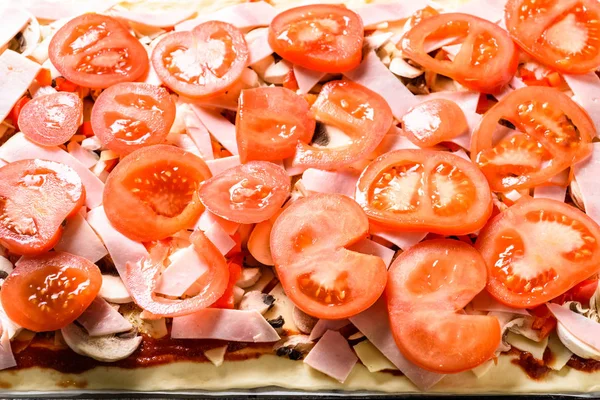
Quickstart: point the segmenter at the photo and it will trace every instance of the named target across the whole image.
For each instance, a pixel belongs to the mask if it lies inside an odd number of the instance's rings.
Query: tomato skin
[[[14,126],[15,124],[15,128],[19,129],[18,122],[19,116],[23,107],[32,99],[28,96],[22,96],[13,107],[10,112],[8,118],[10,118],[13,123]]]
[[[0,294],[3,308],[10,319],[19,325],[35,332],[50,331],[60,329],[76,320],[91,303],[99,292],[102,282],[102,276],[97,266],[84,258],[67,253],[53,252],[45,254],[21,259],[14,270],[7,278],[3,284]],[[66,296],[75,297],[67,300]]]
[[[361,60],[364,37],[364,28],[361,18],[354,12],[343,6],[319,4],[313,4],[289,9],[278,14],[273,20],[269,28],[269,44],[278,55],[294,64],[313,70],[325,72],[336,73],[348,71],[358,66]],[[336,28],[342,32],[331,32],[332,25]],[[321,20],[326,20],[327,24],[320,24]],[[301,40],[299,36],[305,40]]]
[[[229,274],[229,279],[227,287],[224,294],[213,304],[209,307],[214,308],[233,309],[235,308],[234,289],[236,283],[242,275],[242,267],[237,263],[232,260],[228,262]]]
[[[569,301],[575,301],[580,303],[585,306],[589,303],[590,299],[592,298],[596,291],[598,286],[598,281],[597,277],[592,279],[587,279],[579,283],[565,293],[552,300],[554,302],[558,304],[563,304]]]
[[[135,81],[145,73],[148,67],[148,55],[143,45],[134,37],[130,34],[126,26],[114,18],[104,15],[89,13],[73,18],[57,31],[50,42],[48,54],[52,63],[64,78],[78,85],[93,88],[106,88],[121,82]]]
[[[405,114],[401,120],[404,131],[409,139],[419,147],[430,147],[444,141],[447,141],[461,135],[467,131],[468,125],[466,118],[462,110],[455,102],[444,99],[434,99],[422,103],[414,107]]]
[[[453,79],[470,89],[486,93],[497,93],[513,78],[518,66],[518,53],[515,45],[507,32],[494,23],[471,15],[459,13],[446,13],[424,19],[404,35],[399,46],[405,55],[423,67]],[[431,36],[437,37],[439,33],[440,38],[459,36],[466,38],[463,45],[453,61],[438,60],[428,55],[425,49],[425,42]]]

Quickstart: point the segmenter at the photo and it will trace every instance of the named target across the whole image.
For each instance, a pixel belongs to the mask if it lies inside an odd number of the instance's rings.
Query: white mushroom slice
[[[585,343],[578,338],[573,335],[559,322],[557,325],[556,332],[560,340],[569,351],[582,358],[587,359],[600,360],[600,352],[599,352],[591,346]]]
[[[293,303],[286,295],[281,284],[278,284],[268,293],[275,298],[275,302],[272,308],[265,313],[265,318],[269,321],[277,321],[277,328],[281,328],[286,332],[291,334],[300,332],[293,320],[293,308],[295,307]]]
[[[284,78],[288,75],[291,70],[292,66],[288,61],[282,60],[270,66],[266,69],[263,78],[265,82],[273,84],[283,84]]]
[[[119,310],[122,315],[140,332],[156,339],[162,338],[168,334],[165,318],[146,319],[142,318],[141,310],[135,304],[131,303],[126,305],[122,305]]]
[[[84,329],[73,323],[61,329],[62,336],[69,347],[78,354],[90,357],[99,361],[108,362],[113,362],[124,359],[131,355],[138,347],[141,343],[143,337],[135,335],[133,336],[129,333],[118,335],[111,335],[95,337],[88,336]]]
[[[281,340],[275,344],[273,348],[277,355],[283,357],[287,357],[293,360],[299,360],[305,357],[315,345],[313,341],[311,341],[307,335],[293,335]]]
[[[275,279],[275,275],[271,267],[261,267],[261,276],[259,280],[251,287],[247,288],[248,291],[262,291]]]
[[[305,313],[297,307],[294,307],[292,315],[293,316],[293,320],[295,324],[301,332],[306,334],[310,334],[318,320],[318,319]]]
[[[245,293],[244,289],[238,286],[234,286],[233,289],[234,304],[237,306],[242,300]]]
[[[32,14],[31,18],[28,24],[22,32],[23,38],[23,45],[20,50],[21,54],[25,56],[31,55],[38,45],[41,39],[41,35],[40,26],[36,18]]]
[[[275,61],[273,56],[271,55],[264,59],[253,64],[251,67],[258,75],[263,81],[267,70],[271,66],[275,65]]]
[[[396,57],[391,60],[389,67],[390,71],[396,75],[403,77],[412,79],[422,75],[424,71],[414,67],[402,58],[400,57]]]
[[[261,275],[260,268],[256,267],[251,268],[243,268],[242,273],[240,279],[235,284],[240,287],[245,289],[255,284],[260,279]]]
[[[99,294],[100,296],[111,303],[124,304],[132,302],[132,300],[127,290],[120,277],[111,275],[102,275],[102,285]]]
[[[0,286],[2,285],[4,281],[13,270],[13,264],[6,258],[2,256],[0,256]]]
[[[275,301],[274,297],[268,294],[257,291],[252,291],[245,293],[239,305],[240,310],[256,311],[261,314],[265,314],[273,305]]]
[[[578,184],[575,179],[570,182],[569,190],[570,188],[571,200],[572,198],[574,204],[580,209],[584,211],[585,211],[585,208],[582,195]]]

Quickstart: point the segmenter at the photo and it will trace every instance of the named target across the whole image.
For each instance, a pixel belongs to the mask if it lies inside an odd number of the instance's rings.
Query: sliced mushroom
[[[318,320],[319,319],[309,315],[304,312],[297,307],[294,307],[292,315],[294,323],[301,332],[306,334],[310,334]]]
[[[6,258],[2,256],[0,256],[0,287],[4,282],[4,281],[13,270],[13,264]]]
[[[234,304],[237,306],[238,305],[239,305],[242,300],[245,293],[244,289],[243,289],[238,286],[234,286],[233,289]]]
[[[152,319],[152,320],[142,318],[141,310],[137,305],[130,303],[131,304],[122,305],[119,310],[122,315],[140,332],[156,339],[166,336],[168,332],[165,318]]]
[[[277,355],[283,357],[287,357],[293,360],[299,360],[305,357],[308,353],[314,346],[314,342],[311,341],[307,335],[294,335],[287,338],[281,340],[275,344],[273,348]]]
[[[69,347],[78,354],[90,357],[99,361],[108,362],[113,362],[124,359],[131,355],[138,347],[141,343],[142,337],[138,336],[136,332],[127,332],[123,334],[94,337],[90,337],[83,328],[74,323],[72,323],[61,329],[62,336]]]
[[[260,279],[261,275],[260,268],[256,267],[251,268],[243,268],[242,273],[240,279],[235,284],[240,287],[245,289],[253,285]]]
[[[263,78],[265,82],[272,84],[283,84],[285,77],[291,72],[292,64],[284,60],[280,60],[266,68]]]
[[[103,274],[102,277],[102,283],[99,295],[106,300],[112,303],[122,304],[131,303],[132,300],[125,286],[120,277],[116,276]]]
[[[262,314],[265,314],[273,305],[275,301],[274,297],[268,294],[257,291],[252,291],[245,293],[239,305],[239,310],[257,311]]]

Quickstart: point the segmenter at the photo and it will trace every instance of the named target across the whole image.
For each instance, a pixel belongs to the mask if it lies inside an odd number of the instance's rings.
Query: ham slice
[[[281,339],[274,328],[256,311],[246,311],[230,309],[207,308],[191,314],[173,318],[171,337],[177,339],[205,339],[224,340],[234,342],[250,342],[254,343],[265,342],[274,342]]]
[[[473,0],[466,3],[457,9],[456,12],[464,13],[476,16],[494,23],[499,23],[504,18],[504,8],[506,4],[506,0]]]
[[[198,253],[193,245],[177,251],[169,257],[170,264],[163,272],[155,287],[155,292],[165,295],[176,297],[180,297],[203,275],[209,271],[209,266],[207,266],[204,260]]]
[[[400,119],[409,109],[419,102],[412,93],[402,83],[381,61],[375,52],[371,50],[364,58],[361,64],[353,70],[343,73],[347,78],[366,87],[382,96],[388,103],[396,119]]]
[[[593,148],[592,155],[588,158],[574,165],[574,175],[581,194],[585,209],[587,215],[600,224],[600,187],[598,184],[598,178],[600,175],[600,143],[593,143]]]
[[[298,84],[300,94],[304,94],[310,92],[315,85],[328,74],[323,72],[310,70],[300,66],[294,65],[293,68],[294,76]]]
[[[192,17],[196,12],[191,8],[186,9],[170,10],[160,10],[160,12],[151,12],[153,13],[133,11],[123,9],[119,10],[111,10],[111,14],[116,17],[135,23],[157,28],[163,28],[172,27]]]
[[[55,250],[69,253],[83,257],[94,263],[98,261],[108,254],[106,249],[98,236],[90,226],[84,217],[79,213],[68,220],[60,240],[55,247]]]
[[[11,6],[7,5],[7,6],[0,8],[0,20],[2,23],[0,26],[0,51],[20,32],[25,28],[31,17],[25,10],[19,7]]]
[[[11,50],[5,50],[0,56],[0,94],[0,121],[4,120],[18,100],[21,98],[35,78],[42,66],[18,53]]]
[[[304,359],[304,363],[317,370],[343,383],[347,378],[352,370],[358,359],[354,352],[350,347],[346,339],[338,331],[327,331]]]
[[[247,34],[246,38],[249,52],[249,56],[248,65],[252,65],[263,60],[274,52],[270,45],[268,41],[268,28],[260,28],[259,32],[253,32],[252,39],[249,39]]]
[[[336,331],[350,324],[350,321],[347,319],[335,320],[331,320],[319,319],[313,328],[309,336],[309,340],[313,341],[321,337],[328,331]]]
[[[352,9],[362,18],[364,28],[373,27],[382,23],[399,21],[409,17],[420,9],[424,8],[429,4],[423,0],[416,0],[414,1],[402,1],[385,4],[374,4]]]
[[[155,69],[151,61],[151,57],[153,48],[149,47],[145,47],[147,51],[149,60],[149,64],[147,72],[139,79],[139,81],[156,86],[161,86],[162,82]]]
[[[228,120],[217,111],[207,109],[194,105],[191,106],[200,120],[211,134],[230,152],[234,155],[238,155],[238,150],[237,146],[235,125]]]
[[[370,229],[370,233],[375,236],[379,237],[388,241],[394,244],[404,251],[421,241],[427,236],[427,232],[403,232],[397,231],[387,230],[378,226],[371,224]]]
[[[82,148],[78,143],[73,141],[68,144],[67,149],[69,153],[74,157],[84,166],[89,169],[95,165],[99,161],[99,157],[91,151]]]
[[[302,176],[302,182],[306,190],[321,193],[333,193],[342,194],[354,199],[356,188],[356,183],[358,179],[358,175],[347,171],[327,171],[311,168],[305,170]]]
[[[175,26],[175,31],[181,31],[190,30],[201,23],[209,21],[220,21],[229,23],[240,29],[249,29],[262,26],[268,26],[277,14],[277,10],[274,7],[263,1],[253,2],[244,3],[224,8],[213,13],[206,14],[194,19],[183,22]]]
[[[553,199],[561,202],[565,202],[567,188],[560,186],[539,186],[534,188],[534,192],[533,197],[536,198],[544,198]]]
[[[593,320],[585,317],[572,311],[565,307],[552,303],[546,303],[549,309],[560,324],[570,333],[578,339],[596,350],[600,352],[600,324]]]
[[[109,9],[115,5],[121,2],[121,0],[104,0],[100,1],[96,0],[22,0],[20,3],[32,13],[37,19],[48,20],[70,19],[85,13],[92,12],[103,12]]]
[[[214,222],[207,230],[203,231],[206,236],[224,256],[231,250],[235,247],[236,243],[227,233],[221,225],[217,222]]]
[[[520,309],[507,306],[497,301],[484,290],[477,295],[471,302],[473,309],[477,311],[496,312],[500,312],[530,316],[529,312],[525,309]]]
[[[35,158],[58,162],[65,164],[69,166],[76,171],[81,179],[86,191],[86,207],[93,208],[99,206],[102,202],[104,183],[74,157],[65,151],[57,147],[46,147],[35,144],[26,139],[24,135],[19,132],[9,139],[5,144],[0,147],[0,158],[8,162],[12,162],[27,159]]]
[[[0,370],[6,369],[8,368],[15,367],[17,364],[12,351],[11,344],[8,332],[2,327],[0,341]]]
[[[211,160],[207,160],[206,162],[213,176],[215,176],[228,169],[232,168],[241,164],[239,156],[235,155],[236,156],[232,156]]]
[[[127,263],[136,263],[149,257],[148,253],[143,244],[134,241],[123,235],[112,227],[107,217],[103,207],[97,207],[89,212],[87,216],[87,221],[102,240],[108,251],[121,278],[125,280],[127,273]]]
[[[349,247],[348,249],[357,252],[371,255],[381,257],[388,269],[395,254],[395,251],[387,247],[380,244],[369,239],[364,239]]]
[[[598,132],[600,132],[600,79],[594,71],[583,75],[575,75],[563,74],[564,79],[574,93],[574,100],[586,110],[593,122]]]
[[[390,133],[386,134],[381,142],[375,151],[378,154],[383,154],[391,151],[405,149],[420,149],[420,147],[411,142],[407,137],[403,135],[401,129],[394,126],[394,133]]]
[[[96,297],[91,304],[77,320],[86,330],[89,336],[104,336],[128,331],[134,328],[133,327],[130,322],[126,319],[113,307],[101,297]]]
[[[195,113],[190,110],[186,110],[184,113],[184,122],[187,135],[191,138],[204,160],[213,160],[214,158],[210,134],[204,125]]]
[[[392,335],[388,317],[387,308],[384,298],[380,298],[373,306],[357,315],[350,318],[350,320],[360,332],[364,334],[371,343],[387,358],[418,388],[422,390],[427,390],[433,386],[442,379],[444,375],[439,374],[427,371],[415,365],[406,359],[399,350]]]
[[[219,224],[225,233],[230,236],[234,234],[238,229],[240,225],[239,223],[226,220],[214,214],[207,210],[205,210],[199,219],[194,228],[205,232],[211,228],[215,223]]]
[[[510,93],[515,90],[526,86],[524,82],[523,82],[521,78],[514,76],[506,87],[499,93],[495,95],[496,99],[500,101]]]
[[[7,315],[0,302],[0,319],[2,330],[2,336],[7,335],[9,340],[15,337],[23,328],[19,325],[12,321]]]

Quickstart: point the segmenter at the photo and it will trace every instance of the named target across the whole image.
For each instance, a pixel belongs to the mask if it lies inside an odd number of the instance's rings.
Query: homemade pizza
[[[596,0],[348,1],[344,4],[302,3],[291,0],[264,2],[211,1],[25,0],[0,7],[0,388],[5,391],[120,390],[227,390],[273,388],[378,392],[505,393],[600,393],[600,140],[600,4]]]

